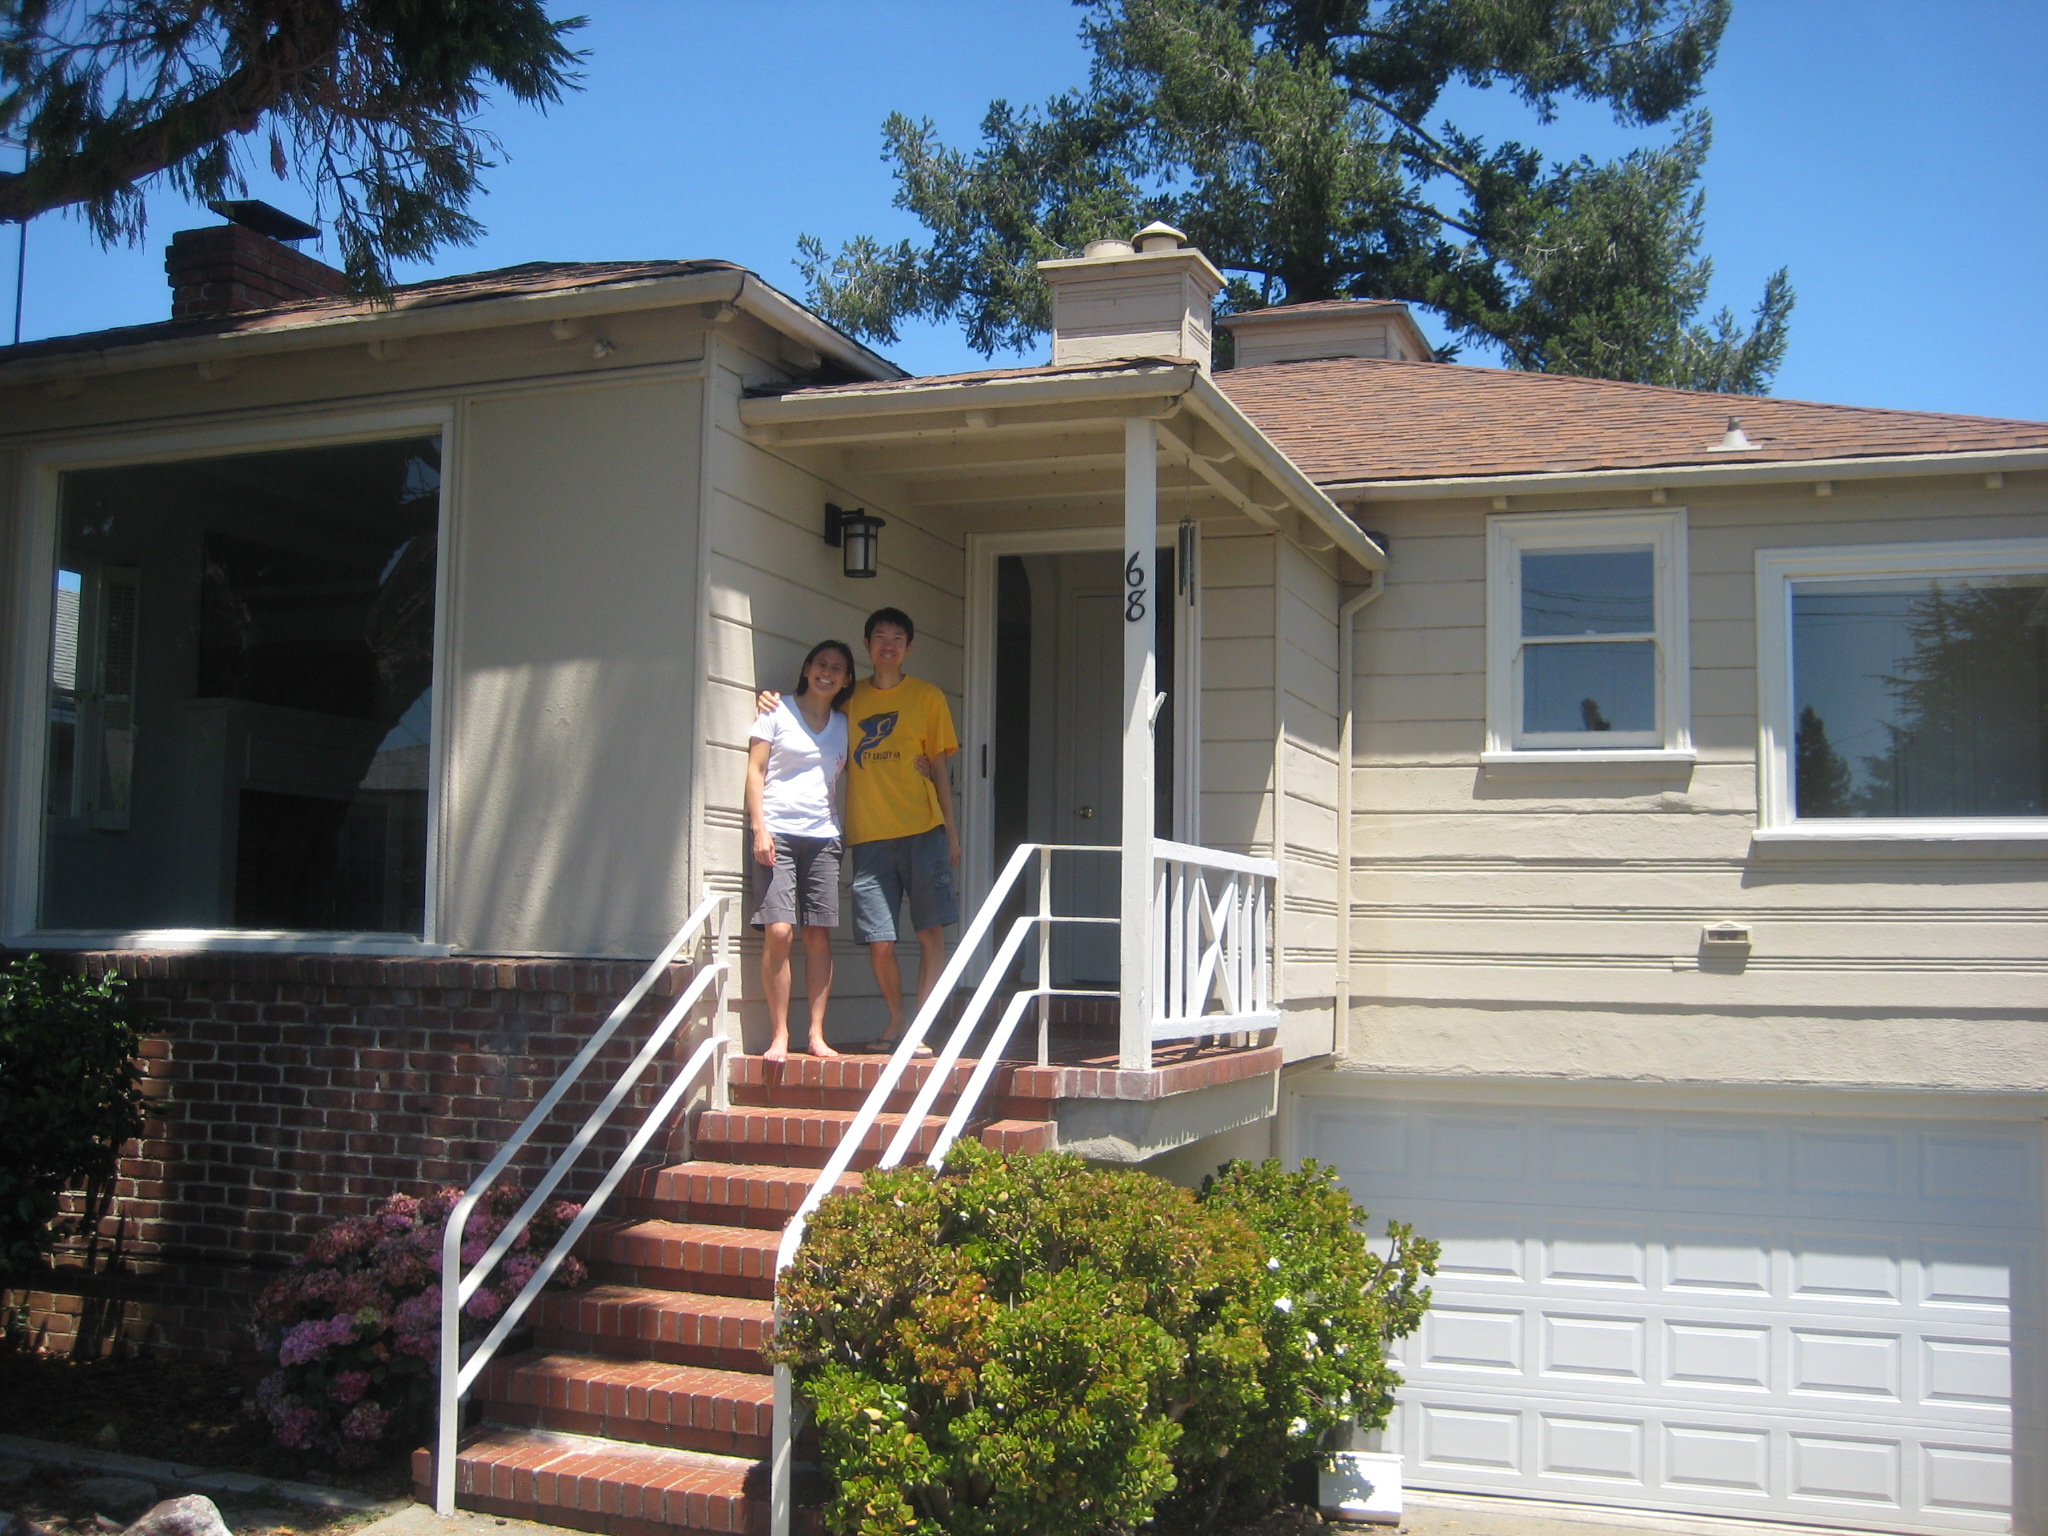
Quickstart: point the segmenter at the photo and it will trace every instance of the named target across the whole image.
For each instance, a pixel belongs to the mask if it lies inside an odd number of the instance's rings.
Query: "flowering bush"
[[[257,1347],[278,1367],[259,1384],[254,1405],[286,1447],[326,1454],[345,1467],[368,1465],[388,1443],[411,1443],[432,1420],[442,1293],[439,1282],[441,1243],[449,1215],[463,1191],[446,1188],[424,1197],[394,1194],[369,1215],[343,1219],[320,1232],[289,1273],[268,1286],[257,1303]],[[480,1336],[521,1291],[581,1207],[566,1201],[543,1206],[463,1309],[463,1337]],[[488,1190],[469,1214],[461,1253],[465,1267],[477,1263],[525,1199],[523,1189],[508,1181]],[[557,1268],[549,1284],[573,1287],[585,1277],[581,1262],[570,1256]]]
[[[1389,1220],[1385,1255],[1373,1252],[1366,1238],[1367,1212],[1352,1203],[1333,1169],[1309,1160],[1293,1171],[1270,1159],[1259,1165],[1234,1160],[1204,1182],[1198,1198],[1202,1209],[1230,1212],[1251,1227],[1265,1249],[1253,1311],[1265,1347],[1251,1392],[1203,1392],[1182,1420],[1183,1434],[1175,1458],[1176,1489],[1159,1511],[1163,1528],[1207,1531],[1220,1519],[1247,1520],[1271,1506],[1282,1492],[1288,1466],[1315,1454],[1327,1433],[1348,1421],[1370,1430],[1386,1425],[1401,1378],[1387,1360],[1390,1344],[1417,1329],[1431,1297],[1424,1281],[1435,1272],[1440,1246]]]

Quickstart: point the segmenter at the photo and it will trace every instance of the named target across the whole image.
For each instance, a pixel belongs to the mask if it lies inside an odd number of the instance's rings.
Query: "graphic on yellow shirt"
[[[906,676],[895,688],[879,689],[869,680],[859,681],[846,709],[856,742],[849,755],[846,807],[847,840],[850,844],[917,835],[943,823],[937,795],[930,781],[916,770],[915,759],[921,755],[936,760],[959,749],[949,708],[942,690],[920,679]]]

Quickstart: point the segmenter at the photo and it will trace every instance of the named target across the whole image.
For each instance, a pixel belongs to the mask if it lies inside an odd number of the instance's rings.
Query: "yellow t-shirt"
[[[906,675],[896,687],[884,691],[867,678],[858,682],[846,709],[850,743],[845,804],[846,840],[849,845],[919,834],[943,823],[934,785],[916,770],[914,759],[922,754],[936,760],[959,749],[946,697],[934,684]]]

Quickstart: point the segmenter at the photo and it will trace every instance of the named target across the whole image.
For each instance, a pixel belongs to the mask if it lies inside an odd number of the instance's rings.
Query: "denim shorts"
[[[771,834],[777,858],[772,870],[749,858],[749,869],[759,902],[750,922],[758,929],[777,922],[834,929],[838,924],[841,847],[840,839]]]
[[[942,824],[916,835],[853,844],[851,887],[856,935],[861,942],[872,943],[906,938],[922,930],[958,922],[958,903],[946,829]],[[905,895],[909,900],[909,930],[899,930],[898,917]]]

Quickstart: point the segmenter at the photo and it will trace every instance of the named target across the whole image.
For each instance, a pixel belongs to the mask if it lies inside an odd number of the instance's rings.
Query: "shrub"
[[[92,979],[55,973],[35,954],[0,965],[0,1289],[22,1283],[54,1246],[60,1197],[66,1189],[97,1186],[100,1198],[88,1200],[88,1211],[97,1211],[110,1187],[122,1145],[141,1131],[141,1099],[135,1055],[141,1039],[123,999],[121,978],[111,974]]]
[[[257,1348],[277,1367],[259,1383],[254,1403],[283,1446],[327,1455],[344,1467],[368,1466],[387,1446],[416,1444],[434,1417],[442,1287],[439,1282],[442,1234],[462,1190],[445,1188],[423,1198],[393,1194],[368,1216],[342,1219],[321,1231],[288,1273],[267,1287],[257,1302]],[[463,1337],[481,1336],[524,1287],[580,1207],[567,1201],[544,1206],[462,1310]],[[462,1253],[465,1267],[480,1259],[525,1198],[517,1184],[501,1183],[484,1194],[467,1218]],[[572,1287],[583,1279],[583,1266],[572,1255],[556,1271],[549,1284]]]
[[[1422,1282],[1434,1272],[1439,1246],[1390,1221],[1386,1256],[1374,1254],[1364,1233],[1368,1214],[1346,1197],[1335,1170],[1310,1161],[1291,1172],[1275,1160],[1256,1166],[1239,1161],[1205,1181],[1199,1198],[1204,1210],[1230,1212],[1252,1228],[1265,1251],[1254,1305],[1264,1349],[1253,1393],[1243,1395],[1212,1393],[1199,1397],[1182,1422],[1185,1432],[1175,1457],[1177,1487],[1166,1512],[1174,1528],[1206,1530],[1221,1514],[1237,1520],[1262,1512],[1279,1498],[1288,1465],[1313,1454],[1326,1433],[1349,1420],[1368,1430],[1385,1426],[1401,1377],[1386,1361],[1389,1344],[1418,1327],[1430,1297]]]
[[[1199,1207],[1192,1194],[1141,1173],[1096,1171],[1059,1153],[1003,1159],[963,1141],[939,1175],[918,1167],[880,1173],[820,1206],[781,1288],[782,1318],[769,1354],[792,1369],[812,1402],[834,1487],[825,1522],[838,1536],[1076,1535],[1141,1521],[1173,1484],[1172,1456],[1196,1390],[1249,1392],[1263,1346],[1252,1320],[1262,1254],[1249,1227],[1222,1206]]]

